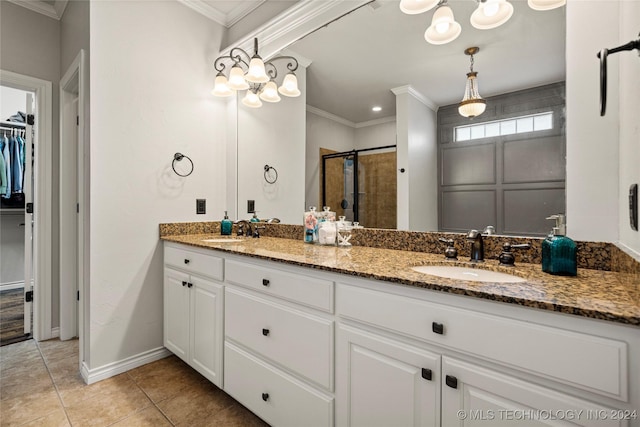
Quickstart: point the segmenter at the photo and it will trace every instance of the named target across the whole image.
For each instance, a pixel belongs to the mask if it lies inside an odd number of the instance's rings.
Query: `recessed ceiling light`
[[[383,109],[379,106],[374,106],[372,109],[373,112],[378,112],[382,110]]]

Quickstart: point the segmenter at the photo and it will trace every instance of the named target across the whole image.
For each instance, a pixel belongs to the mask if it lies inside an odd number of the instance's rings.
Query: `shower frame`
[[[358,159],[359,153],[394,148],[398,147],[394,143],[394,145],[390,145],[356,150],[353,150],[322,155],[322,164],[321,168],[322,178],[322,206],[326,206],[326,162],[328,159],[353,156],[354,164],[353,192],[354,196],[353,204],[354,222],[359,222],[359,193],[358,164]]]

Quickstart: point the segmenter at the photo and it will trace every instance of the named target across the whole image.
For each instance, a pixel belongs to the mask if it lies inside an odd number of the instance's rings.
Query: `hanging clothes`
[[[8,199],[11,197],[12,183],[11,157],[10,152],[10,140],[5,134],[2,139],[2,154],[4,162],[4,166],[7,183],[7,187],[5,191],[0,195],[3,198]]]
[[[11,193],[22,193],[23,168],[23,164],[21,158],[21,140],[17,135],[13,135],[10,141],[10,149],[12,169],[11,170],[12,175],[11,179],[12,185]]]
[[[4,156],[0,154],[0,194],[5,195],[8,187],[9,187],[7,179],[7,171],[5,165]]]

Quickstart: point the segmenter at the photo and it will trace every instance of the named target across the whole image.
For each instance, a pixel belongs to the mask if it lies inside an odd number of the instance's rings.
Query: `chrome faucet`
[[[239,220],[234,223],[238,226],[237,229],[237,236],[241,236],[244,235],[248,236],[252,236],[253,232],[252,234],[251,224],[248,220],[242,219],[243,220]],[[244,226],[246,225],[248,230],[247,230],[245,234],[244,230]]]
[[[484,245],[482,235],[482,233],[477,230],[473,229],[468,232],[467,236],[467,240],[471,242],[471,253],[470,262],[484,262]]]

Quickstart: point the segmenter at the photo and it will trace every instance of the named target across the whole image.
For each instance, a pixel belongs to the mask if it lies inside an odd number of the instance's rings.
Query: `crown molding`
[[[261,0],[250,3],[238,2],[238,5],[227,14],[222,13],[217,9],[213,7],[208,3],[202,0],[176,0],[179,2],[208,18],[227,28],[229,28],[263,4],[267,0]]]
[[[68,0],[56,0],[53,7],[54,7],[56,13],[60,20],[62,18],[68,4]]]
[[[390,89],[396,96],[400,94],[408,94],[418,100],[426,106],[434,111],[437,111],[439,107],[432,101],[409,85],[408,85],[398,87]]]
[[[356,123],[343,118],[328,112],[312,106],[307,104],[306,107],[307,112],[308,112],[344,125],[356,129],[358,129],[367,127],[396,121],[396,116],[391,116],[385,117],[363,122]]]
[[[333,121],[344,125],[352,128],[356,128],[356,123],[350,121],[333,114],[312,106],[307,104],[306,107],[306,111],[316,115]]]
[[[212,7],[204,1],[200,0],[176,0],[179,2],[204,16],[223,26],[227,27],[227,15]]]
[[[268,0],[262,0],[249,4],[241,2],[231,11],[227,14],[226,21],[227,21],[226,26],[228,28],[232,26],[266,2]]]
[[[30,1],[24,0],[6,0],[15,4],[35,12],[60,21],[62,14],[58,15],[56,8],[47,3],[37,0]],[[64,6],[62,10],[64,12]]]
[[[356,123],[355,126],[356,129],[387,123],[392,122],[396,122],[396,116],[386,116],[388,117],[384,117],[371,120],[363,122]]]
[[[352,1],[334,0],[319,1],[315,0],[301,0],[282,14],[269,21],[240,40],[222,50],[220,56],[227,55],[233,47],[239,47],[248,52],[252,51],[254,38],[258,38],[260,45],[260,55],[266,59],[281,51],[292,43],[322,26],[360,6],[369,2],[369,0],[356,0]]]

